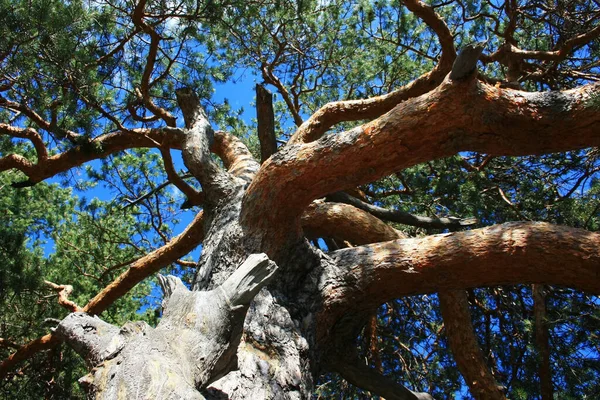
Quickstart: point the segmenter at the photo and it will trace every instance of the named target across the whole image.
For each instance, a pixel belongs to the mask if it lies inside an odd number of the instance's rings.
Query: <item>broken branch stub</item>
[[[222,284],[209,292],[190,291],[178,277],[158,277],[165,294],[163,318],[155,329],[143,322],[129,323],[120,328],[84,313],[73,313],[66,317],[56,329],[56,334],[73,347],[93,367],[92,372],[79,381],[87,387],[89,395],[97,399],[135,398],[141,394],[143,398],[170,398],[203,399],[198,390],[227,373],[235,352],[230,349],[230,344],[239,342],[246,312],[251,301],[259,291],[273,276],[278,267],[264,254],[253,254]]]

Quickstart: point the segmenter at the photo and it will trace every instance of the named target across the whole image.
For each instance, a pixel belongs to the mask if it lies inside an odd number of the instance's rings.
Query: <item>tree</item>
[[[309,398],[321,373],[336,372],[359,388],[389,399],[423,399],[461,389],[457,373],[448,370],[449,383],[425,387],[406,364],[401,378],[377,343],[387,327],[399,338],[389,351],[407,347],[401,334],[434,332],[434,338],[419,338],[422,346],[439,350],[442,358],[431,363],[434,371],[450,364],[446,342],[470,392],[476,398],[520,397],[524,390],[547,399],[564,389],[566,395],[593,394],[594,387],[572,382],[551,359],[551,313],[565,315],[566,303],[588,316],[560,351],[595,346],[581,336],[598,335],[597,299],[587,295],[599,292],[598,195],[600,99],[598,95],[600,15],[596,2],[446,2],[434,5],[411,0],[401,2],[275,1],[163,1],[66,2],[58,1],[3,1],[0,91],[3,179],[12,182],[8,201],[24,194],[48,209],[48,226],[54,230],[57,252],[49,260],[59,304],[70,311],[53,330],[23,345],[3,340],[1,344],[16,350],[0,364],[0,373],[10,383],[20,379],[13,371],[17,364],[64,341],[82,356],[90,373],[80,380],[90,398]],[[240,69],[254,70],[261,80],[257,88],[257,126],[247,126],[228,102],[212,103],[212,83],[233,79]],[[148,292],[138,284],[168,266],[193,267],[191,271],[156,278],[164,294],[161,317],[155,328],[143,321],[123,323],[123,314],[135,311],[135,297]],[[31,219],[9,219],[2,245],[12,271],[43,262],[39,249],[25,241]],[[117,193],[113,201],[66,202],[64,189],[43,183],[54,176],[81,191],[101,182]],[[195,216],[179,235],[170,235],[178,216],[169,184],[179,189]],[[509,326],[517,343],[507,348],[495,338]],[[534,359],[520,350],[528,345],[522,332],[529,332],[536,349]],[[409,209],[390,209],[401,195],[415,201]],[[598,380],[598,363],[580,367],[590,378]],[[201,244],[203,250],[196,264],[183,258]],[[178,173],[174,153],[179,150],[187,171]],[[86,165],[86,180],[66,173]],[[438,293],[434,301],[406,297]],[[267,86],[277,91],[279,101],[273,102]],[[564,292],[551,286],[575,288],[581,292]],[[212,123],[231,131],[213,130]]]

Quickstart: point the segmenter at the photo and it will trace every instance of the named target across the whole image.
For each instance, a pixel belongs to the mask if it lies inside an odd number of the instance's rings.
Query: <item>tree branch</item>
[[[214,137],[214,141],[210,150],[219,156],[230,174],[243,180],[249,184],[253,179],[260,166],[246,146],[240,139],[233,135],[224,131],[216,131]]]
[[[256,85],[256,98],[257,104],[256,108],[257,112],[257,130],[260,143],[261,153],[261,163],[267,159],[277,151],[277,145],[275,131],[275,126],[273,104],[273,95],[261,85]]]
[[[383,397],[388,400],[433,400],[432,396],[426,393],[413,392],[407,388],[391,379],[379,373],[375,370],[362,362],[359,357],[340,357],[329,358],[326,362],[330,368],[340,373],[343,378],[352,384],[356,386]]]
[[[396,222],[402,224],[424,228],[447,229],[456,229],[472,225],[477,224],[477,219],[473,218],[469,218],[463,219],[455,217],[432,218],[430,217],[417,216],[400,210],[390,210],[369,204],[347,194],[343,192],[337,192],[326,197],[328,199],[342,203],[349,204],[353,206],[369,213],[376,217],[386,221]]]
[[[174,184],[187,198],[186,203],[193,205],[201,205],[204,200],[204,196],[202,192],[199,192],[188,184],[185,181],[175,170],[169,148],[164,147],[160,147],[160,151],[162,156],[164,166],[169,182]]]
[[[564,285],[593,293],[600,293],[600,234],[578,229],[539,223],[509,223],[476,230],[401,240],[340,250],[330,253],[335,266],[325,268],[320,274],[323,307],[319,316],[320,338],[326,337],[328,331],[343,314],[369,312],[384,302],[403,296],[475,287],[523,283],[538,283]]]
[[[439,293],[439,298],[442,316],[444,321],[445,334],[457,365],[467,384],[473,397],[477,399],[506,400],[505,395],[499,387],[486,363],[475,334],[471,319],[467,297],[464,289],[454,291],[443,291]]]
[[[210,148],[214,141],[214,132],[197,96],[191,89],[181,88],[176,91],[177,100],[183,114],[187,130],[182,151],[184,163],[189,170],[202,185],[205,198],[209,205],[214,206],[230,192],[233,185],[230,175],[219,167],[212,159],[210,153]]]
[[[534,284],[532,288],[534,305],[533,306],[535,337],[535,345],[538,353],[539,361],[539,376],[541,387],[541,396],[542,400],[550,400],[554,399],[553,392],[552,374],[551,365],[548,332],[544,287],[544,285]]]
[[[9,135],[9,136],[27,139],[31,141],[36,151],[38,159],[38,163],[44,161],[48,158],[48,154],[47,149],[39,133],[35,130],[31,128],[20,128],[9,125],[8,124],[0,123],[0,133]]]
[[[53,283],[49,281],[44,281],[44,283],[58,293],[58,303],[63,307],[72,312],[78,312],[82,310],[75,302],[68,300],[68,296],[72,293],[73,289],[72,285],[58,285]]]
[[[177,236],[163,246],[151,252],[132,263],[127,270],[114,280],[111,284],[106,287],[92,299],[88,303],[82,310],[89,314],[100,314],[115,301],[126,293],[138,283],[147,277],[192,251],[196,247],[202,242],[204,235],[203,211],[201,211],[180,235]]]
[[[359,245],[387,241],[405,237],[402,233],[396,230],[379,219],[359,209],[347,204],[328,203],[320,201],[316,201],[311,204],[302,216],[302,227],[309,238],[330,237],[337,241],[348,241],[354,245]]]
[[[600,138],[596,128],[600,122],[600,112],[596,98],[600,85],[588,85],[570,91],[530,93],[493,87],[472,78],[464,81],[447,80],[432,92],[403,102],[390,112],[371,122],[339,134],[326,136],[317,141],[282,149],[265,162],[245,195],[242,213],[242,224],[276,240],[286,234],[279,231],[294,225],[298,226],[299,210],[305,209],[311,201],[336,191],[366,183],[419,163],[449,156],[461,151],[476,151],[494,155],[520,155],[549,153],[600,145]]]
[[[387,112],[401,102],[428,92],[436,87],[442,82],[445,75],[450,71],[456,55],[453,43],[453,36],[443,19],[434,12],[433,8],[418,0],[407,0],[402,2],[416,15],[432,28],[438,36],[442,49],[442,53],[438,63],[431,71],[422,75],[410,83],[388,94],[363,100],[348,100],[329,103],[322,107],[300,126],[288,142],[289,145],[314,141],[320,137],[335,124],[346,121],[355,121],[376,118]]]
[[[130,132],[118,132],[101,135],[96,138],[56,155],[51,156],[46,159],[35,164],[31,163],[19,155],[11,154],[0,159],[0,172],[13,168],[20,170],[29,178],[27,184],[31,186],[57,174],[81,165],[92,160],[103,158],[120,151],[132,148],[158,148],[162,145],[177,149],[181,148],[184,137],[183,130],[175,128],[163,128],[161,129],[137,129]]]

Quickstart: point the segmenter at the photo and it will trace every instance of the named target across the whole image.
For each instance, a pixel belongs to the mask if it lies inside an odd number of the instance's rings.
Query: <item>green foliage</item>
[[[434,31],[397,0],[340,0],[264,1],[218,0],[177,2],[148,0],[143,21],[160,37],[152,70],[147,73],[152,37],[131,19],[137,2],[81,0],[0,0],[0,106],[6,102],[20,103],[21,111],[0,109],[0,122],[37,128],[52,155],[78,145],[88,155],[105,151],[93,138],[119,130],[164,126],[139,94],[143,85],[152,104],[179,117],[173,89],[187,85],[197,92],[215,125],[243,139],[256,156],[258,152],[255,121],[244,121],[243,109],[213,99],[215,85],[253,79],[275,92],[275,121],[278,138],[285,141],[295,130],[294,114],[305,119],[329,101],[362,99],[391,92],[433,68],[440,56],[440,43]],[[26,180],[23,174],[5,171],[0,177],[0,337],[19,345],[47,333],[52,324],[43,324],[45,318],[62,318],[66,314],[42,280],[74,285],[73,300],[82,305],[125,270],[129,263],[168,241],[190,216],[179,209],[184,196],[168,184],[160,155],[154,150],[141,149],[122,152],[66,173],[51,182],[17,190],[9,185]],[[597,148],[561,154],[515,158],[466,153],[416,166],[362,187],[374,204],[422,215],[476,217],[482,226],[514,220],[539,220],[600,231],[600,162]],[[370,351],[371,339],[363,334],[356,342],[368,362],[412,389],[428,391],[440,398],[464,395],[465,387],[445,342],[436,295],[400,299],[381,306],[377,314],[380,366]],[[470,290],[474,326],[490,366],[510,398],[539,398],[538,355],[533,342],[532,294],[529,286]],[[598,298],[560,288],[548,288],[547,303],[555,389],[558,398],[596,398],[600,367],[596,343],[600,334]],[[524,5],[513,39],[524,49],[543,51],[559,48],[567,38],[586,32],[598,22],[593,2],[574,1]],[[10,398],[75,398],[82,395],[75,381],[85,372],[80,360],[64,347],[32,359],[0,386],[1,394]],[[447,23],[458,49],[468,42],[487,40],[486,54],[499,50],[507,38],[501,33],[511,25],[506,7],[478,0],[459,2],[428,2]],[[576,48],[574,55],[555,63],[527,61],[519,77],[523,89],[564,89],[596,79],[600,46],[597,39]],[[112,306],[102,317],[116,325],[135,318],[156,323],[153,283],[146,280]],[[324,375],[316,393],[321,398],[372,398],[335,375]],[[38,159],[31,146],[2,135],[0,139],[0,157],[14,152],[35,163]],[[508,80],[509,70],[505,64],[490,63],[479,66],[484,78]],[[439,231],[396,226],[412,237]],[[341,123],[332,129],[331,135],[351,127],[355,123]],[[5,358],[14,348],[0,346],[0,358]],[[597,108],[600,102],[595,94],[588,105]],[[187,279],[191,271],[176,270]]]

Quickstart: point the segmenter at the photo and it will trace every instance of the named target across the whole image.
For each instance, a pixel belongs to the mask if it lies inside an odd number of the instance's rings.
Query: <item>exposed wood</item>
[[[260,164],[256,161],[246,146],[240,139],[233,135],[224,131],[217,131],[214,135],[214,142],[211,147],[211,151],[218,155],[222,160],[227,171],[234,176],[238,177],[248,183],[251,182],[259,168]]]
[[[228,372],[219,368],[230,364],[228,360],[221,360],[222,356],[235,357],[235,352],[228,351],[230,344],[239,342],[246,310],[257,293],[272,277],[277,267],[263,253],[250,256],[223,284],[208,292],[190,292],[177,277],[162,279],[166,297],[163,317],[155,330],[143,322],[127,323],[122,329],[84,313],[72,313],[63,320],[56,329],[56,334],[78,352],[93,369],[91,373],[82,379],[89,396],[98,399],[135,398],[139,396],[166,399],[176,398],[195,399],[204,398],[197,390]]]
[[[277,146],[275,130],[275,126],[273,104],[273,96],[263,85],[256,85],[257,119],[257,129],[261,152],[261,163],[267,159],[277,151]]]
[[[444,322],[444,328],[448,343],[457,365],[467,384],[473,397],[477,399],[506,400],[505,395],[494,378],[488,366],[482,353],[472,324],[467,297],[464,289],[454,291],[444,291],[439,293],[441,311]]]
[[[183,159],[186,166],[202,186],[207,208],[210,212],[213,207],[231,191],[234,185],[231,175],[219,167],[215,161],[211,158],[210,149],[214,141],[214,132],[198,97],[191,89],[181,88],[176,91],[177,100],[183,114],[187,129],[182,150]]]
[[[449,74],[450,79],[455,80],[466,79],[476,71],[476,65],[481,55],[486,43],[478,43],[466,45],[459,53],[454,62],[450,75]]]

